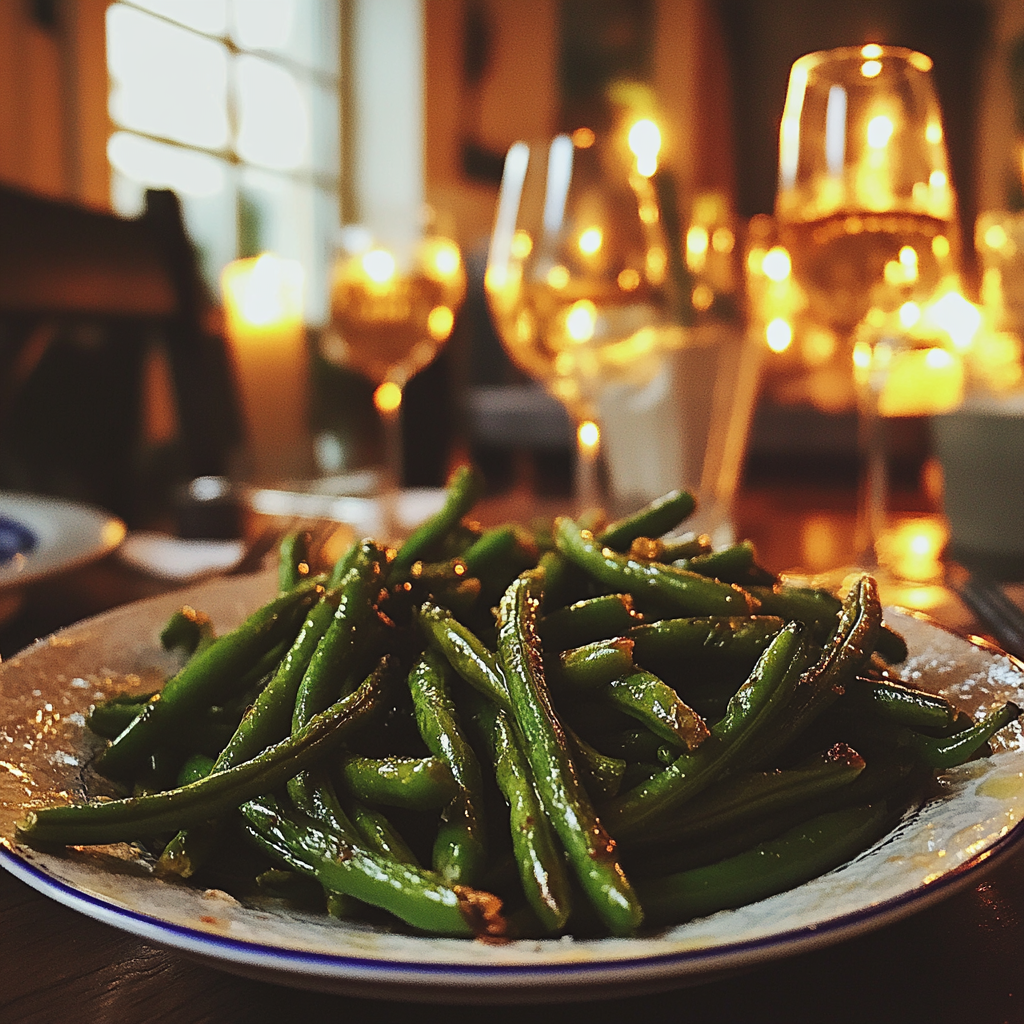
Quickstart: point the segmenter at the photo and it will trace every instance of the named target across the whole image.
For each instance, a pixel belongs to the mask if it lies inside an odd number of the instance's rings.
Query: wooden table
[[[590,1022],[597,1013],[601,1019],[728,1022],[915,1021],[986,1024],[1024,1019],[1024,851],[996,868],[971,888],[899,922],[829,948],[788,959],[696,987],[595,1004],[548,1005],[523,1008],[455,1006],[442,1011],[450,1024],[472,1021]],[[60,906],[0,870],[0,1022],[224,1022],[304,1019],[387,1022],[423,1021],[429,1009],[419,1005],[324,995],[244,980],[147,943]],[[767,562],[776,568],[800,559],[799,538],[832,524],[842,548],[851,523],[849,497],[819,489],[747,489],[737,508],[738,531],[757,540]],[[111,559],[38,587],[28,594],[20,618],[0,629],[0,651],[6,656],[28,637],[110,606],[166,589],[163,585],[133,574]],[[945,614],[961,629],[977,629],[966,610],[950,597]]]

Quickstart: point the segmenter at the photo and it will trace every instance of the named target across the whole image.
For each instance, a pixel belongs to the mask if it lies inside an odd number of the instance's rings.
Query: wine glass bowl
[[[578,425],[596,423],[600,395],[611,385],[645,386],[659,373],[665,350],[674,343],[669,253],[653,182],[611,141],[597,140],[592,132],[583,130],[538,145],[516,142],[507,154],[485,278],[485,288],[496,329],[512,361],[563,403]],[[595,503],[596,475],[576,482],[579,504]],[[593,463],[597,446],[581,436],[580,461]]]
[[[889,314],[910,300],[923,300],[956,283],[959,248],[954,191],[950,182],[940,108],[930,79],[931,59],[908,49],[871,44],[806,55],[793,64],[780,133],[780,160],[776,212],[782,243],[790,253],[794,276],[806,294],[810,315],[817,321],[847,335],[875,308]]]
[[[449,238],[431,233],[400,240],[386,240],[361,227],[350,227],[342,234],[343,243],[332,272],[330,301],[332,330],[324,353],[330,361],[356,370],[378,385],[388,381],[403,386],[414,374],[431,362],[450,336],[457,311],[465,295],[466,280],[458,245]]]
[[[384,535],[395,540],[400,530],[397,513],[397,499],[402,475],[401,410],[404,387],[410,378],[433,361],[450,336],[466,290],[466,276],[458,243],[430,226],[418,227],[403,223],[390,232],[376,232],[361,224],[343,228],[331,278],[329,326],[323,337],[321,351],[326,361],[358,372],[375,384],[374,403],[380,416],[384,435],[383,477],[380,488]]]

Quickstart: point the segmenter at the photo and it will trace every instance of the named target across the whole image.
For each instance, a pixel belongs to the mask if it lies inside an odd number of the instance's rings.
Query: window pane
[[[236,149],[243,160],[280,170],[293,170],[309,167],[310,117],[308,95],[292,74],[281,66],[253,56],[241,55],[234,62],[240,123]]]
[[[222,35],[226,32],[227,18],[227,0],[133,0],[134,4],[201,32],[212,35]]]
[[[107,10],[107,37],[108,65],[112,82],[110,112],[113,120],[121,126],[215,150],[226,146],[229,138],[227,110],[227,51],[223,45],[121,5],[114,5]]]
[[[288,47],[294,26],[295,0],[236,0],[232,5],[232,38],[238,47],[249,50],[265,50],[273,52],[284,52]]]
[[[242,49],[263,50],[286,57],[299,64],[334,76],[338,76],[339,12],[336,0],[234,0],[232,7],[232,40]]]
[[[108,156],[112,169],[112,198],[116,211],[126,216],[135,216],[143,211],[145,188],[170,188],[181,198],[187,228],[198,251],[205,276],[211,287],[215,286],[221,267],[236,255],[235,192],[232,168],[224,161],[209,155],[139,137],[128,132],[117,132],[108,141]]]

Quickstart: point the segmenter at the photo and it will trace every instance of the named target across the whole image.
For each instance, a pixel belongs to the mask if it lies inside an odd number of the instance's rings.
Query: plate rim
[[[38,539],[37,546],[25,555],[20,568],[12,567],[11,561],[0,567],[0,593],[88,564],[116,549],[128,531],[123,520],[104,509],[92,504],[34,493],[0,490],[0,510],[34,531]],[[63,518],[91,528],[89,543],[78,546],[67,545],[62,535],[55,543],[46,537],[47,530],[36,522],[24,521],[34,516],[40,518],[47,513],[56,513]],[[17,511],[6,509],[7,501],[17,506]]]
[[[382,997],[444,999],[441,985],[454,986],[467,998],[482,1002],[489,996],[512,1002],[538,1001],[544,988],[562,998],[587,999],[587,990],[570,992],[585,985],[618,987],[662,981],[682,985],[706,980],[726,971],[747,968],[839,942],[904,918],[966,887],[1017,849],[1024,837],[1024,818],[991,841],[989,845],[933,879],[861,908],[782,931],[710,946],[621,955],[595,955],[596,945],[588,949],[588,958],[545,963],[485,963],[383,958],[371,955],[297,948],[224,935],[141,911],[62,880],[0,836],[0,865],[37,891],[63,905],[126,932],[196,957],[224,970],[245,973],[243,969],[267,971],[281,983],[343,991],[374,980],[389,987]],[[925,614],[893,607],[885,609],[911,616],[992,658],[1005,657],[1019,674],[1024,666],[988,640],[951,629]],[[94,626],[137,605],[175,601],[193,588],[181,588],[100,614],[68,628]],[[229,594],[244,580],[252,587],[275,575],[267,570],[249,577],[212,579],[201,586],[226,587]],[[45,637],[11,658],[11,662],[50,640]],[[515,995],[510,990],[532,983],[534,987]]]
[[[1024,819],[988,847],[927,885],[919,886],[877,904],[814,924],[750,940],[700,949],[552,964],[487,964],[381,960],[366,956],[297,950],[217,934],[132,910],[84,891],[54,877],[0,842],[0,865],[35,890],[76,911],[127,932],[212,961],[271,968],[300,977],[358,981],[388,975],[388,983],[411,986],[444,981],[488,992],[496,981],[516,985],[534,980],[565,989],[595,977],[607,983],[646,978],[678,978],[681,984],[687,979],[780,959],[859,935],[897,921],[958,892],[1014,852],[1024,838]],[[321,968],[317,970],[299,970],[300,966]]]

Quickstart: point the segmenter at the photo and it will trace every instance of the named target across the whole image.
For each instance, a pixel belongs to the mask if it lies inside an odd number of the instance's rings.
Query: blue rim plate
[[[942,775],[941,795],[907,818],[879,843],[839,869],[771,899],[634,939],[516,941],[503,944],[421,937],[290,910],[282,904],[244,905],[222,892],[171,884],[153,878],[126,846],[52,856],[14,844],[14,823],[26,808],[50,801],[61,792],[77,798],[91,781],[87,763],[95,749],[82,726],[90,705],[117,690],[149,689],[172,668],[157,639],[168,613],[185,601],[206,610],[224,630],[272,594],[273,574],[223,580],[119,609],[56,634],[0,666],[0,864],[35,889],[89,916],[233,972],[295,986],[383,998],[496,1003],[583,999],[684,985],[848,938],[908,915],[970,884],[1024,840],[1024,739],[1019,725],[1000,733],[993,755]],[[928,620],[890,609],[887,619],[906,635],[912,652],[904,673],[918,685],[944,694],[973,713],[1024,695],[1024,666],[995,650],[950,634]]]
[[[126,533],[123,522],[101,509],[85,504],[29,494],[0,491],[0,517],[18,525],[36,540],[0,564],[0,591],[16,587],[93,561],[108,553],[120,544]]]

